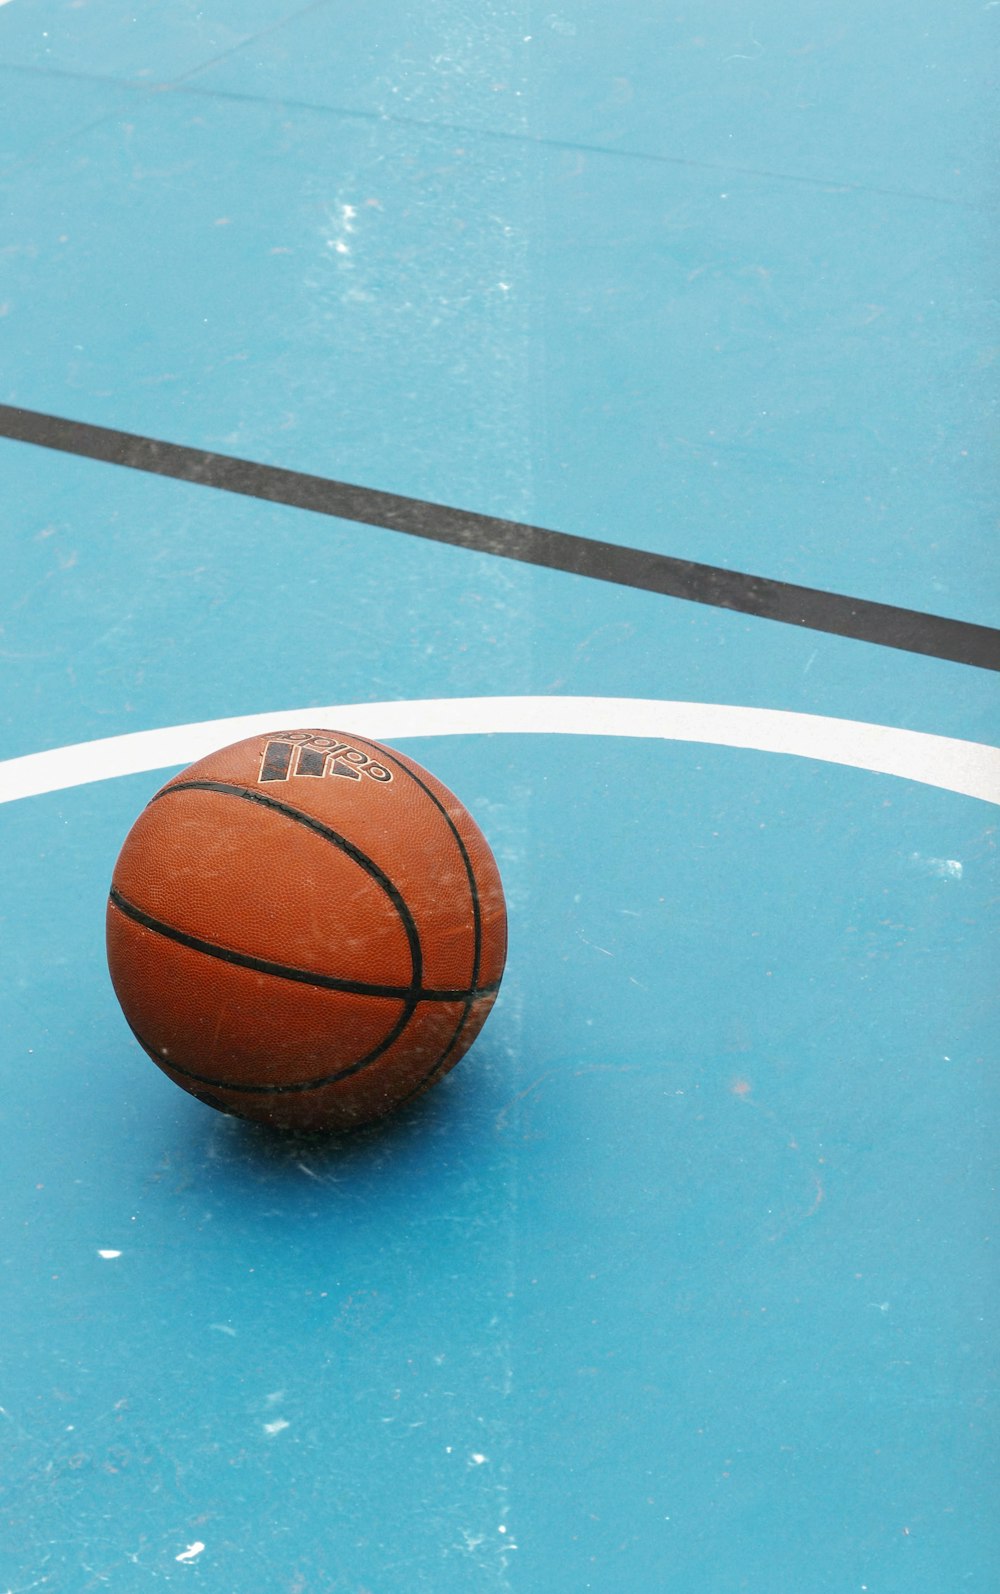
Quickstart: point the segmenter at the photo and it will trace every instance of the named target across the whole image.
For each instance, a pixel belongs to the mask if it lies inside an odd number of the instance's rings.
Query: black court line
[[[472,512],[15,407],[0,404],[0,436],[54,450],[414,536],[495,556],[905,651],[1000,672],[1000,632],[994,628],[869,601]]]

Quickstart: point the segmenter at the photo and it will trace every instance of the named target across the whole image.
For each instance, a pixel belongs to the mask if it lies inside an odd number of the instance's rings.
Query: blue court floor
[[[991,101],[1000,7],[929,0],[693,0],[688,4],[435,0],[206,1],[7,0],[0,4],[0,1147],[0,1593],[450,1594],[991,1594],[999,1585],[996,1265],[998,700],[996,184]],[[446,1081],[381,1127],[321,1140],[272,1133],[211,1111],[159,1075],[131,1037],[106,974],[103,913],[115,857],[134,818],[171,773],[236,734],[231,723],[323,725],[382,737],[433,770],[470,808],[500,863],[511,921],[508,972],[481,1038]]]

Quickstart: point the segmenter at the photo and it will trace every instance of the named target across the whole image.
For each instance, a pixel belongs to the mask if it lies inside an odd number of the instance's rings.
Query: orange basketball
[[[443,784],[408,757],[358,736],[317,730],[260,734],[194,763],[157,792],[129,832],[114,870],[107,915],[107,950],[112,983],[131,1029],[149,1056],[176,1084],[224,1112],[286,1128],[310,1130],[358,1127],[381,1117],[441,1079],[474,1042],[495,1000],[506,957],[506,916],[501,880],[489,846],[465,808]]]

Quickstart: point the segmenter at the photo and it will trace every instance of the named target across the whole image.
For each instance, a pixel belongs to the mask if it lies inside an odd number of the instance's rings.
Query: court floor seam
[[[374,123],[416,128],[464,138],[472,137],[623,160],[642,161],[728,176],[802,185],[830,193],[856,193],[936,204],[991,214],[997,207],[994,203],[938,193],[887,187],[847,179],[815,176],[739,165],[730,161],[712,161],[654,151],[623,148],[495,128],[475,127],[467,123],[433,120],[338,105],[325,105],[308,100],[212,87],[193,81],[195,76],[255,40],[251,39],[233,47],[232,51],[174,78],[144,83],[103,73],[81,72],[62,67],[39,67],[30,64],[0,61],[0,70],[103,84],[122,89],[151,100],[181,94]]]

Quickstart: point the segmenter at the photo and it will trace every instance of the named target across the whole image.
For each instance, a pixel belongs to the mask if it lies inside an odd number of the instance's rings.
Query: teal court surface
[[[1000,7],[952,0],[675,0],[447,0],[181,1],[11,0],[0,6],[0,931],[3,1019],[0,1035],[0,1591],[246,1594],[969,1594],[997,1589],[996,836],[1000,582],[996,569],[997,173],[990,145]],[[160,1075],[130,1035],[106,974],[103,918],[113,863],[130,824],[164,780],[207,751],[262,730],[316,726],[376,737],[418,759],[457,792],[487,836],[505,881],[511,944],[499,1000],[474,1048],[441,1084],[381,1126],[334,1138],[284,1136],[210,1110]]]

